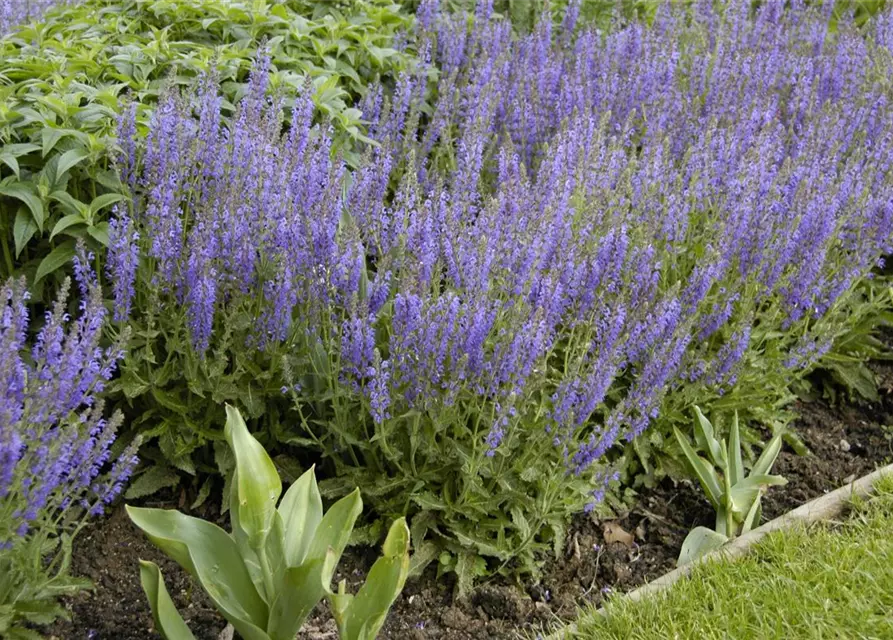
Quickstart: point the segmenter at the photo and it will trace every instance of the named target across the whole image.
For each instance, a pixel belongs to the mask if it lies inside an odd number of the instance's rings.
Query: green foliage
[[[268,49],[274,71],[271,83],[286,95],[286,107],[309,78],[318,115],[332,122],[341,145],[365,139],[359,111],[351,106],[374,80],[386,81],[413,60],[412,50],[398,51],[391,46],[394,34],[411,26],[411,18],[395,3],[362,0],[339,7],[295,0],[288,2],[233,2],[221,0],[128,0],[116,3],[93,1],[52,11],[43,21],[24,26],[0,40],[0,280],[14,273],[25,273],[34,287],[72,259],[75,238],[84,238],[93,250],[108,244],[107,212],[127,192],[114,170],[116,119],[128,97],[138,104],[138,126],[142,132],[165,85],[189,86],[197,75],[212,68],[217,69],[229,110],[245,89],[246,76],[261,43]]]
[[[827,354],[823,357],[815,371],[794,388],[805,398],[810,399],[820,395],[834,404],[840,399],[841,392],[851,401],[859,398],[873,402],[878,400],[878,382],[874,374],[867,364],[869,360],[893,360],[893,352],[880,336],[881,332],[893,325],[893,281],[889,275],[877,275],[873,278],[861,280],[853,294],[851,305],[850,322],[846,332],[837,339]]]
[[[704,416],[699,407],[695,406],[697,421],[694,427],[697,451],[677,428],[673,431],[691,468],[716,512],[716,522],[715,531],[699,526],[690,532],[683,544],[677,564],[686,564],[719,547],[730,539],[749,531],[760,523],[762,494],[768,486],[786,484],[786,480],[780,476],[769,474],[782,445],[780,433],[772,438],[752,468],[750,474],[745,473],[741,445],[737,411],[731,423],[728,444],[725,439],[717,440],[712,423]]]
[[[91,587],[91,582],[83,578],[76,578],[69,575],[72,546],[72,536],[67,533],[50,536],[44,528],[13,549],[0,549],[0,637],[12,640],[29,640],[42,637],[30,628],[34,625],[48,625],[60,618],[69,619],[68,611],[57,601],[61,596],[70,595]]]
[[[219,611],[245,640],[293,640],[307,616],[323,596],[328,596],[343,640],[373,640],[394,600],[401,591],[409,569],[410,533],[403,518],[393,522],[384,544],[382,557],[374,564],[365,583],[356,596],[347,594],[342,580],[337,592],[330,591],[332,576],[362,508],[359,489],[335,503],[324,515],[313,469],[308,470],[288,489],[280,503],[281,481],[273,463],[260,443],[251,436],[238,410],[227,405],[226,438],[236,460],[231,485],[231,535],[211,523],[173,511],[128,507],[128,514],[153,543],[193,575],[206,591]],[[158,629],[167,640],[184,640],[193,638],[167,593],[159,567],[141,560],[141,577]]]

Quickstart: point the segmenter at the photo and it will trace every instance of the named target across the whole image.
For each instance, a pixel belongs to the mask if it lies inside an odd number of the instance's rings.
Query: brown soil
[[[628,591],[672,569],[686,533],[697,524],[712,524],[712,512],[698,488],[689,483],[674,484],[669,478],[643,496],[637,505],[613,522],[601,522],[583,514],[573,523],[565,556],[547,564],[540,580],[515,583],[498,577],[480,584],[468,599],[456,600],[452,575],[437,580],[432,568],[422,578],[408,583],[389,616],[381,638],[470,640],[514,637],[519,630],[534,631],[573,617],[578,605],[598,605],[609,590]],[[157,638],[139,580],[137,557],[152,560],[160,565],[173,599],[197,638],[213,640],[224,626],[199,587],[143,538],[119,508],[108,518],[84,532],[76,542],[73,571],[96,582],[96,590],[67,602],[74,621],[53,626],[53,635],[60,640],[140,640]],[[892,459],[893,446],[883,425],[893,424],[893,367],[874,365],[882,385],[880,402],[832,407],[821,401],[798,404],[795,429],[813,454],[801,457],[786,447],[772,471],[787,477],[789,485],[769,492],[764,501],[764,519],[771,519]],[[374,549],[349,549],[340,563],[336,581],[344,577],[355,592],[375,558]],[[309,640],[338,639],[330,616],[324,603],[311,616],[298,638]],[[634,537],[632,543],[606,541],[606,526],[614,528],[612,538]]]

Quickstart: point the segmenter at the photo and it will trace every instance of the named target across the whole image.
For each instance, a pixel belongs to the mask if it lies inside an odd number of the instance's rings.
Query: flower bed
[[[580,515],[571,527],[568,552],[556,560],[549,560],[540,580],[526,580],[520,588],[503,579],[490,580],[477,587],[467,599],[456,600],[454,577],[437,578],[434,569],[408,584],[389,617],[381,638],[459,638],[463,639],[514,638],[517,631],[551,627],[556,617],[572,622],[580,605],[598,605],[610,591],[629,591],[672,570],[686,534],[695,525],[712,523],[713,512],[696,485],[666,481],[651,491],[643,492],[623,515],[609,521]],[[97,582],[97,593],[70,601],[76,623],[56,626],[53,633],[61,639],[87,637],[129,640],[149,640],[151,619],[139,585],[138,570],[131,560],[136,555],[161,562],[176,602],[198,637],[213,640],[224,625],[191,580],[142,538],[119,509],[106,521],[86,532],[75,546],[74,571]],[[798,404],[799,419],[795,425],[812,454],[804,457],[787,448],[780,454],[775,470],[790,480],[784,490],[769,493],[764,499],[764,518],[770,520],[893,459],[893,434],[882,426],[893,423],[893,396],[887,390],[876,404],[860,403],[833,407],[822,401]],[[349,548],[342,561],[343,575],[359,584],[375,557],[375,548]],[[307,640],[323,638],[332,623],[328,612],[322,607],[307,623],[307,631],[298,637]],[[633,549],[622,542],[606,543],[604,526],[608,521],[637,536]],[[893,388],[893,368],[886,364],[874,363],[883,387]],[[187,504],[186,496],[146,502],[153,506]]]

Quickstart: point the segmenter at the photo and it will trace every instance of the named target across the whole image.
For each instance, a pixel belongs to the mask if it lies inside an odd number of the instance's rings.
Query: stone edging
[[[689,575],[693,568],[701,563],[713,560],[739,557],[749,551],[751,547],[769,533],[790,528],[797,524],[809,524],[830,519],[843,512],[847,504],[855,498],[861,498],[871,494],[875,484],[882,476],[893,475],[893,463],[843,486],[830,493],[818,497],[783,515],[731,541],[720,548],[686,565],[677,568],[621,597],[635,602],[664,590],[683,577]],[[560,640],[576,630],[576,623],[572,623],[547,636],[545,640]],[[604,607],[597,609],[599,614],[606,615]]]

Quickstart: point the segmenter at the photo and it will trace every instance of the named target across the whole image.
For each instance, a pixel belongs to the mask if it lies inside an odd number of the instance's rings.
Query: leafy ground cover
[[[96,251],[108,244],[108,208],[123,199],[126,189],[113,167],[119,114],[134,108],[134,135],[142,134],[159,96],[167,86],[188,86],[202,73],[214,69],[226,100],[220,107],[230,112],[246,86],[247,73],[260,46],[265,46],[272,60],[271,83],[281,90],[286,109],[302,89],[310,95],[318,115],[334,126],[336,139],[346,142],[365,138],[359,111],[353,106],[371,82],[393,83],[393,77],[415,59],[411,48],[394,49],[395,35],[411,26],[411,16],[392,3],[359,1],[340,7],[303,2],[267,3],[174,0],[109,2],[97,0],[57,8],[38,20],[16,27],[0,39],[0,204],[5,214],[0,220],[0,278],[25,273],[36,296],[42,279],[65,268],[73,255],[75,240],[82,237]],[[45,3],[14,2],[16,7],[33,9],[41,17]]]
[[[877,638],[893,636],[893,536],[893,476],[879,482],[875,497],[855,503],[845,522],[773,533],[743,558],[733,562],[712,562],[695,569],[690,577],[675,584],[667,593],[636,603],[608,601],[605,614],[583,613],[576,632],[567,634],[568,638],[655,638],[682,637],[717,638],[804,638],[858,637]]]

